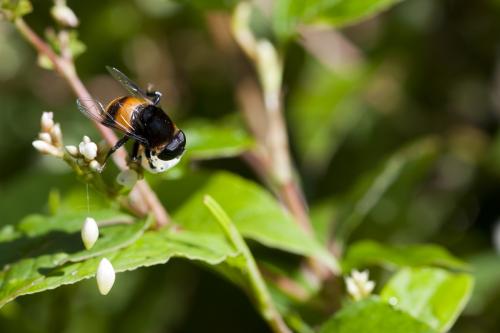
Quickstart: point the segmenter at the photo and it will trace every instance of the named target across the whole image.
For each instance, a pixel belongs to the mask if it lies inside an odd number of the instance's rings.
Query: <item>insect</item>
[[[132,151],[131,158],[132,162],[140,162],[145,169],[153,173],[163,172],[177,164],[185,150],[186,140],[184,132],[178,128],[170,118],[159,106],[162,94],[157,91],[143,91],[132,81],[116,68],[106,66],[113,78],[117,80],[127,91],[129,95],[114,99],[105,107],[99,102],[95,100],[77,100],[77,104],[80,111],[89,118],[94,120],[106,126],[124,133],[124,135],[108,152],[103,163],[103,167],[110,156],[130,139],[135,140]]]

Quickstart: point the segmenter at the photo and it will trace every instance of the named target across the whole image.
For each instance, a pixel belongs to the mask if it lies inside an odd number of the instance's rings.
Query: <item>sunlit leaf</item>
[[[426,323],[435,329],[440,332],[446,332],[453,324],[467,303],[472,292],[474,281],[471,275],[463,273],[453,273],[442,269],[434,268],[405,268],[396,273],[384,287],[381,293],[381,297],[398,308],[409,313],[414,317]]]
[[[389,268],[394,268],[406,266],[424,266],[433,265],[445,267],[453,269],[467,269],[470,267],[464,262],[450,254],[446,249],[436,245],[426,244],[420,244],[400,246],[391,246],[378,243],[374,241],[366,240],[350,245],[344,258],[342,264],[343,270],[348,272],[355,268],[360,268],[372,265],[377,265]]]
[[[0,5],[0,13],[5,15],[7,19],[11,20],[15,20],[15,19],[31,13],[33,9],[30,0],[1,0]]]
[[[16,226],[5,226],[0,232],[0,266],[2,270],[0,274],[0,305],[38,286],[51,271],[59,266],[83,260],[112,252],[129,245],[139,238],[149,224],[149,220],[132,223],[131,217],[115,211],[95,211],[91,213],[101,226],[99,239],[92,249],[86,251],[81,241],[80,230],[86,215],[81,213],[63,214],[50,217],[35,215],[27,217]]]
[[[220,232],[214,218],[207,210],[203,204],[203,197],[208,194],[217,200],[227,213],[243,236],[260,242],[265,245],[302,255],[313,256],[324,262],[333,270],[337,270],[337,264],[335,260],[319,242],[314,238],[306,235],[293,220],[291,216],[284,210],[270,194],[256,184],[231,174],[222,172],[214,175],[188,201],[174,215],[175,220],[188,230],[196,230],[200,232],[207,232],[216,233]]]
[[[361,332],[380,333],[384,333],[388,332],[395,333],[434,333],[436,332],[424,323],[417,320],[408,314],[374,297],[368,299],[348,304],[338,312],[321,327],[320,333],[357,333]]]
[[[19,296],[56,288],[62,285],[74,283],[94,276],[101,257],[109,258],[117,272],[165,263],[172,257],[180,257],[192,260],[200,260],[212,265],[219,264],[230,256],[236,255],[234,248],[228,244],[222,234],[202,234],[183,230],[181,231],[165,228],[160,231],[151,231],[143,233],[150,220],[128,224],[119,224],[100,227],[101,237],[90,251],[83,250],[79,233],[84,216],[80,214],[72,216],[64,215],[51,218],[45,218],[37,216],[27,218],[17,227],[6,226],[0,234],[0,248],[10,249],[0,251],[3,270],[0,274],[0,306]],[[110,211],[91,214],[102,224],[120,222],[130,222],[130,217]]]

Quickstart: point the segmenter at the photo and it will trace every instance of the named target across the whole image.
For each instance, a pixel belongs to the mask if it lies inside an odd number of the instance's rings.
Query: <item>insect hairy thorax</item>
[[[175,128],[170,118],[166,115],[162,109],[153,105],[148,105],[143,108],[138,116],[140,120],[140,130],[142,135],[148,140],[150,145],[153,150],[158,151],[162,149],[167,144],[172,140],[174,134]]]

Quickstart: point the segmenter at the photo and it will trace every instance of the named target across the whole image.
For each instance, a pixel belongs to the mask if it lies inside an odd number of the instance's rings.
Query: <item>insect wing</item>
[[[107,69],[113,77],[114,78],[132,95],[136,97],[141,98],[152,104],[150,97],[123,73],[117,69],[113,67],[106,66]]]
[[[77,102],[78,109],[88,118],[106,126],[120,131],[124,133],[128,136],[144,144],[147,144],[147,140],[143,137],[134,133],[128,128],[119,123],[110,115],[106,112],[102,104],[96,100],[90,99],[78,99]]]

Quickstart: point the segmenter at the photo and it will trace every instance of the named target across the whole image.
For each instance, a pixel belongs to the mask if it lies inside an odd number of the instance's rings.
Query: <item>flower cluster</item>
[[[43,112],[41,119],[41,130],[38,135],[38,139],[32,142],[33,147],[39,151],[43,154],[50,155],[57,157],[62,157],[64,153],[62,147],[62,135],[61,128],[59,123],[54,123],[53,118],[53,112]]]
[[[76,159],[80,166],[88,166],[92,171],[96,172],[100,172],[102,169],[100,163],[96,159],[98,152],[98,147],[96,143],[92,142],[88,136],[84,136],[82,141],[78,146],[70,145],[66,146],[65,148],[69,155]]]
[[[52,112],[43,112],[41,119],[41,130],[37,139],[32,142],[34,148],[43,154],[52,156],[63,159],[74,167],[87,168],[94,172],[99,172],[103,169],[100,164],[96,159],[98,154],[98,147],[96,143],[92,142],[88,136],[84,136],[82,142],[77,146],[70,145],[63,147],[63,139],[60,123],[54,123],[53,114]]]
[[[369,274],[368,270],[362,271],[353,270],[350,276],[346,277],[345,280],[346,285],[348,294],[355,300],[357,301],[367,297],[371,294],[375,286],[375,282],[369,280]]]

